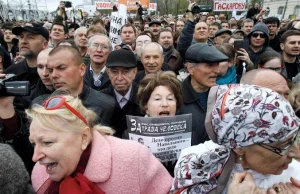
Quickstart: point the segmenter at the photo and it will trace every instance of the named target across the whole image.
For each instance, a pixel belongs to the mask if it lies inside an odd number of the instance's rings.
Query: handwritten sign
[[[161,160],[161,162],[176,161],[180,155],[181,150],[191,146],[192,117],[191,113],[186,115],[180,115],[173,117],[147,117],[127,116],[127,124],[129,131],[129,139],[136,141],[148,147],[155,156]]]
[[[214,11],[244,11],[246,8],[246,0],[218,0],[214,0]]]

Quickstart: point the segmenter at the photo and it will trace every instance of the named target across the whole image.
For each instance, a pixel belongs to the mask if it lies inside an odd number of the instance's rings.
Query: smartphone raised
[[[237,52],[238,51],[242,48],[243,48],[244,39],[243,41],[243,39],[238,39],[234,40],[234,45],[235,53],[236,51],[238,55],[242,55]]]

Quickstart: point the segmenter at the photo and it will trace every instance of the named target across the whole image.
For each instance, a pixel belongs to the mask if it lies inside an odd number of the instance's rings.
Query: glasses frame
[[[47,110],[54,110],[59,109],[63,106],[64,106],[71,112],[81,120],[88,126],[88,123],[84,117],[75,109],[70,105],[67,102],[65,97],[61,96],[54,96],[48,99],[43,102],[43,107]],[[51,102],[54,99],[60,99],[59,103],[52,107],[48,107]]]
[[[265,144],[261,143],[257,143],[257,145],[258,145],[281,156],[283,156],[287,155],[288,152],[295,142],[297,138],[299,133],[299,128],[296,133],[295,131],[294,137],[290,140],[288,145],[284,148],[283,149],[272,146]]]

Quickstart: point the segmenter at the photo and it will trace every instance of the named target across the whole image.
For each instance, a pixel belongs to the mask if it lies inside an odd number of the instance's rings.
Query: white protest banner
[[[97,9],[101,10],[106,9],[113,9],[113,5],[115,5],[111,2],[105,2],[95,1],[95,5]]]
[[[95,5],[84,5],[83,7],[83,11],[89,14],[87,15],[89,16],[93,16],[95,11],[96,11],[96,9]]]
[[[148,147],[153,154],[163,162],[175,161],[180,157],[181,150],[191,146],[192,122],[192,114],[187,114],[185,115],[180,115],[173,117],[147,117],[127,116],[127,126],[129,130],[129,139],[132,140],[137,141]]]
[[[112,12],[111,18],[110,21],[110,28],[109,37],[112,44],[112,48],[115,48],[115,46],[121,44],[121,39],[120,34],[121,28],[123,24],[123,17],[117,12]]]
[[[156,11],[157,9],[157,3],[149,3],[149,9],[147,10],[152,11]]]
[[[246,8],[246,0],[214,0],[214,11],[244,11]]]

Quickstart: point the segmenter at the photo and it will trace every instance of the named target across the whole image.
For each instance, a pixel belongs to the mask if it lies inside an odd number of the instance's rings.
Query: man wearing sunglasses
[[[270,47],[269,46],[269,31],[267,26],[263,23],[257,23],[252,29],[250,33],[248,34],[246,39],[244,41],[244,49],[248,52],[250,59],[253,63],[255,68],[259,67],[258,66],[258,62],[260,55],[266,51],[269,51],[273,49]]]

